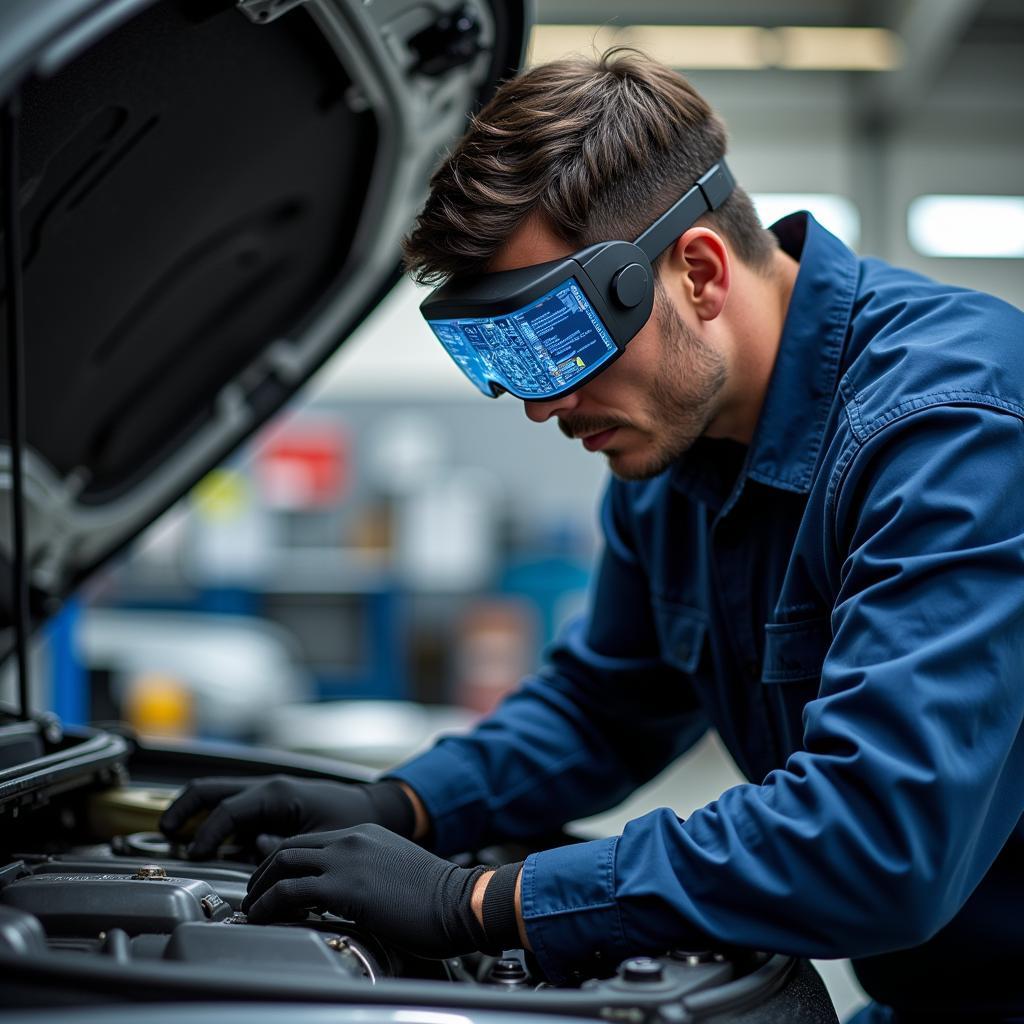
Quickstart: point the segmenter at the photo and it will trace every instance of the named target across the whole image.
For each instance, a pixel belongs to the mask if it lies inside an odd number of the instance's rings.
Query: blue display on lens
[[[492,381],[520,398],[553,396],[571,386],[577,378],[616,355],[616,345],[575,279],[571,277],[528,305],[511,313],[493,317],[428,320],[430,327],[460,368],[483,393],[490,394]]]

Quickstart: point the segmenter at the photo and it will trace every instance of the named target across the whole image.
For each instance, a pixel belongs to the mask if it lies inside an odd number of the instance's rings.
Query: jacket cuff
[[[612,973],[618,963],[629,955],[615,898],[615,859],[618,837],[554,848],[528,857],[523,868],[521,892],[523,916],[528,939],[545,974],[554,983],[574,982],[585,976],[606,976]]]
[[[442,742],[438,745],[395,769],[389,770],[384,778],[406,782],[422,801],[430,823],[430,837],[424,845],[442,857],[475,849],[486,824],[486,789],[483,779],[473,764],[449,750]]]

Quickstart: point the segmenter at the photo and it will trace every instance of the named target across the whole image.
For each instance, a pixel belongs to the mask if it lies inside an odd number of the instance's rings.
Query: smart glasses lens
[[[617,355],[617,346],[575,278],[569,278],[526,306],[499,316],[428,320],[429,326],[457,365],[482,393],[493,397],[503,389],[523,400],[551,399],[573,389]]]

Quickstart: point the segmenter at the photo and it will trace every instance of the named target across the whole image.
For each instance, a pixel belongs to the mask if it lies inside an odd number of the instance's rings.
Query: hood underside
[[[524,1],[484,0],[427,4],[413,0],[175,0],[126,2],[7,0],[0,12],[0,99],[20,98],[18,174],[24,309],[27,442],[23,456],[29,575],[34,619],[51,614],[77,583],[143,529],[282,405],[374,308],[397,280],[401,238],[413,220],[440,152],[463,132],[467,116],[520,61],[526,25]],[[0,622],[6,651],[11,645],[10,455],[7,394],[0,398]]]

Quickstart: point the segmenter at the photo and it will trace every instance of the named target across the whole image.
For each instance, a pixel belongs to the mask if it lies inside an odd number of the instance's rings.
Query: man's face
[[[574,393],[547,402],[524,402],[526,415],[537,423],[556,417],[560,430],[570,438],[580,439],[587,450],[603,452],[613,473],[622,479],[639,480],[658,475],[689,448],[715,418],[727,373],[722,355],[684,322],[664,287],[656,289],[654,313],[616,361]],[[573,251],[538,223],[528,222],[513,235],[488,269],[497,271],[517,268],[566,256]]]

